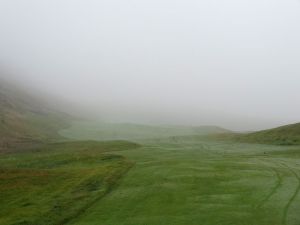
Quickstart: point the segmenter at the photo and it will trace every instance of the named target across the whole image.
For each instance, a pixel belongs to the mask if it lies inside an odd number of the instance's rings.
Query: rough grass
[[[300,123],[296,123],[298,124],[293,124],[280,127],[273,129],[256,132],[244,135],[237,136],[237,140],[260,143],[274,144],[285,145],[300,145]]]
[[[300,123],[296,123],[298,124],[293,124],[280,127],[272,129],[255,132],[245,134],[235,133],[228,133],[213,135],[209,136],[210,139],[235,141],[249,143],[259,143],[263,144],[282,145],[300,145]]]
[[[81,214],[91,206],[96,201],[109,192],[119,179],[134,164],[123,156],[112,154],[116,150],[122,150],[139,147],[137,145],[129,142],[121,141],[117,142],[75,142],[52,144],[24,153],[4,154],[0,155],[0,225],[61,225],[70,221],[75,217]]]

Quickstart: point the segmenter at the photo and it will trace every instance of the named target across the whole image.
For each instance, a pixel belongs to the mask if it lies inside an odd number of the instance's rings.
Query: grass
[[[251,143],[247,144],[229,140],[225,141],[207,140],[202,137],[182,132],[180,137],[172,137],[167,133],[161,138],[155,138],[151,135],[147,135],[150,139],[137,139],[139,144],[123,141],[111,141],[107,142],[85,141],[53,144],[23,153],[2,154],[0,158],[0,200],[0,224],[7,225],[143,225],[292,225],[300,225],[300,170],[299,166],[300,154],[300,146],[265,145]],[[90,126],[86,123],[81,131],[79,124],[61,132],[75,139],[102,139],[99,124]],[[127,138],[135,138],[130,130]],[[110,128],[106,138],[112,138],[116,136],[109,136]],[[147,133],[139,126],[140,132]]]
[[[113,142],[75,142],[52,144],[30,151],[24,153],[4,154],[0,155],[0,225],[59,225],[64,224],[82,213],[96,201],[109,192],[121,176],[134,164],[123,156],[112,154],[116,149],[121,150],[138,147],[138,145],[129,142],[119,141]]]
[[[295,123],[297,124],[292,124],[272,129],[264,130],[261,131],[244,134],[238,133],[227,133],[210,135],[209,139],[210,138],[213,140],[225,140],[241,142],[250,143],[272,144],[275,145],[300,145],[300,123]]]
[[[296,123],[298,124],[293,124],[280,127],[273,129],[266,130],[238,136],[236,140],[246,141],[254,143],[265,143],[269,144],[290,145],[300,145],[300,123]]]
[[[143,148],[119,152],[124,156],[136,162],[135,167],[131,169],[117,189],[96,203],[83,214],[68,224],[77,225],[96,225],[100,224],[111,225],[138,225],[142,224],[157,225],[178,225],[195,224],[212,225],[216,224],[227,225],[273,225],[300,224],[298,213],[300,209],[299,182],[299,176],[300,172],[298,166],[300,151],[300,147],[288,147],[220,142],[183,140],[178,141],[166,139],[149,142]]]
[[[216,225],[298,225],[300,221],[298,214],[300,207],[300,189],[299,170],[300,146],[288,146],[239,143],[231,140],[222,141],[206,140],[198,135],[183,134],[183,136],[159,138],[161,139],[138,140],[143,148],[123,151],[118,153],[129,159],[136,162],[135,166],[126,175],[117,189],[96,203],[80,216],[71,221],[68,225],[96,225],[100,224],[111,225],[139,225],[143,224],[150,225],[182,225],[191,224]],[[84,138],[97,139],[97,129],[92,127]],[[68,132],[70,138],[74,133],[74,138],[78,138],[80,134],[78,127],[73,132],[71,128]]]

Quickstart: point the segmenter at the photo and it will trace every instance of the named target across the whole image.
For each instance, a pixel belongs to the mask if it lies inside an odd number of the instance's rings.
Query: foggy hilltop
[[[197,125],[215,125],[234,130],[257,130],[300,121],[300,103],[296,100],[299,94],[300,73],[300,27],[299,1],[273,1],[269,0],[257,1],[175,1],[85,1],[30,1],[2,1],[0,9],[0,55],[1,77],[22,86],[33,95],[49,96],[43,100],[52,102],[64,112],[91,119],[118,122],[127,122],[151,124]]]
[[[0,92],[19,100],[29,108],[33,105],[36,111],[42,110],[64,113],[71,116],[75,120],[87,120],[118,123],[132,123],[153,125],[194,126],[218,126],[233,130],[242,131],[255,130],[274,127],[281,123],[279,121],[250,117],[244,115],[232,114],[220,111],[213,111],[197,105],[183,108],[184,102],[178,102],[177,105],[163,105],[159,107],[152,105],[157,102],[147,102],[139,103],[135,106],[120,100],[120,105],[104,104],[98,104],[87,101],[76,101],[76,99],[62,97],[57,93],[53,93],[49,91],[45,91],[41,88],[27,81],[21,82],[6,77],[1,79]],[[85,91],[78,88],[79,99],[81,93]]]

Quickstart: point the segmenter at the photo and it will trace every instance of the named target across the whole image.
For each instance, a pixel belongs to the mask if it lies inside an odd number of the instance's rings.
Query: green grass
[[[101,225],[249,225],[300,225],[300,195],[300,146],[265,145],[252,143],[248,144],[228,140],[224,141],[206,140],[198,135],[189,136],[183,132],[180,136],[172,137],[167,133],[161,138],[156,139],[151,135],[145,135],[152,139],[138,138],[138,145],[125,141],[98,142],[92,141],[54,144],[24,153],[2,154],[0,158],[1,172],[0,187],[1,199],[0,224],[7,225]],[[99,124],[93,125],[84,124],[83,129],[79,130],[81,125],[77,124],[69,129],[61,132],[75,139],[102,139]],[[126,129],[120,132],[135,140],[135,135],[130,131],[126,135]]]
[[[259,143],[275,144],[284,145],[300,145],[300,123],[296,123],[298,124],[293,124],[280,127],[273,129],[266,130],[238,136],[237,140],[250,142]]]
[[[295,123],[297,124],[292,124],[272,129],[264,130],[261,131],[244,134],[238,133],[226,133],[214,135],[211,135],[209,138],[213,140],[225,140],[242,142],[249,143],[274,144],[272,145],[300,145],[300,123]]]
[[[70,222],[71,225],[95,225],[99,224],[112,225],[139,225],[143,224],[150,225],[179,225],[194,224],[213,225],[217,224],[224,225],[298,225],[300,221],[298,214],[300,210],[300,172],[299,167],[300,147],[296,146],[291,147],[274,145],[250,144],[244,144],[231,140],[221,141],[205,140],[204,136],[194,135],[189,136],[184,132],[183,136],[169,137],[147,140],[138,140],[144,147],[134,150],[123,151],[119,153],[137,164],[130,170],[118,188],[88,209],[85,213]],[[102,138],[95,127],[90,127],[89,132],[84,132],[84,138],[91,139]],[[68,132],[69,137],[77,138],[81,135],[78,128],[73,127]],[[87,125],[83,131],[89,130]]]
[[[300,188],[299,173],[300,147],[288,147],[233,143],[192,140],[174,140],[166,139],[149,143],[141,149],[123,151],[119,153],[136,162],[135,167],[131,169],[117,189],[92,206],[82,215],[78,217],[69,224],[76,225],[96,225],[100,224],[111,225],[139,225],[143,224],[152,225],[179,225],[194,224],[213,225],[217,224],[224,225],[296,225],[300,223],[298,213],[300,209],[300,196],[298,192]]]
[[[110,191],[122,175],[134,164],[123,156],[114,154],[115,150],[125,150],[131,148],[136,148],[139,146],[130,142],[120,141],[113,142],[75,142],[52,144],[47,145],[31,151],[27,151],[23,153],[5,154],[0,155],[0,225],[60,225],[72,220],[76,216],[82,214],[85,210]]]

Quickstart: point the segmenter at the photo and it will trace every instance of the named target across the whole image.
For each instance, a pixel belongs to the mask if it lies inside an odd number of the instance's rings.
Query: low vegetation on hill
[[[57,132],[59,130],[68,126],[70,120],[70,116],[60,112],[51,109],[43,102],[37,98],[32,96],[18,87],[14,86],[7,82],[1,81],[0,84],[0,152],[6,149],[10,149],[17,146],[22,147],[33,142],[44,142],[52,140],[57,140],[62,138]]]
[[[297,124],[293,124],[280,127],[272,129],[255,132],[246,134],[240,134],[232,136],[233,139],[239,141],[243,142],[256,143],[266,144],[285,145],[299,145],[300,143],[300,123],[295,123]]]
[[[251,142],[264,143],[269,144],[290,145],[299,145],[300,143],[300,123],[296,123],[298,124],[293,124],[280,127],[272,129],[256,132],[239,136],[238,139],[239,140]]]
[[[300,145],[300,123],[295,123],[297,124],[292,124],[271,129],[248,133],[227,133],[212,135],[208,137],[209,139],[220,140],[225,140],[242,142],[249,143],[271,144],[276,145]]]

